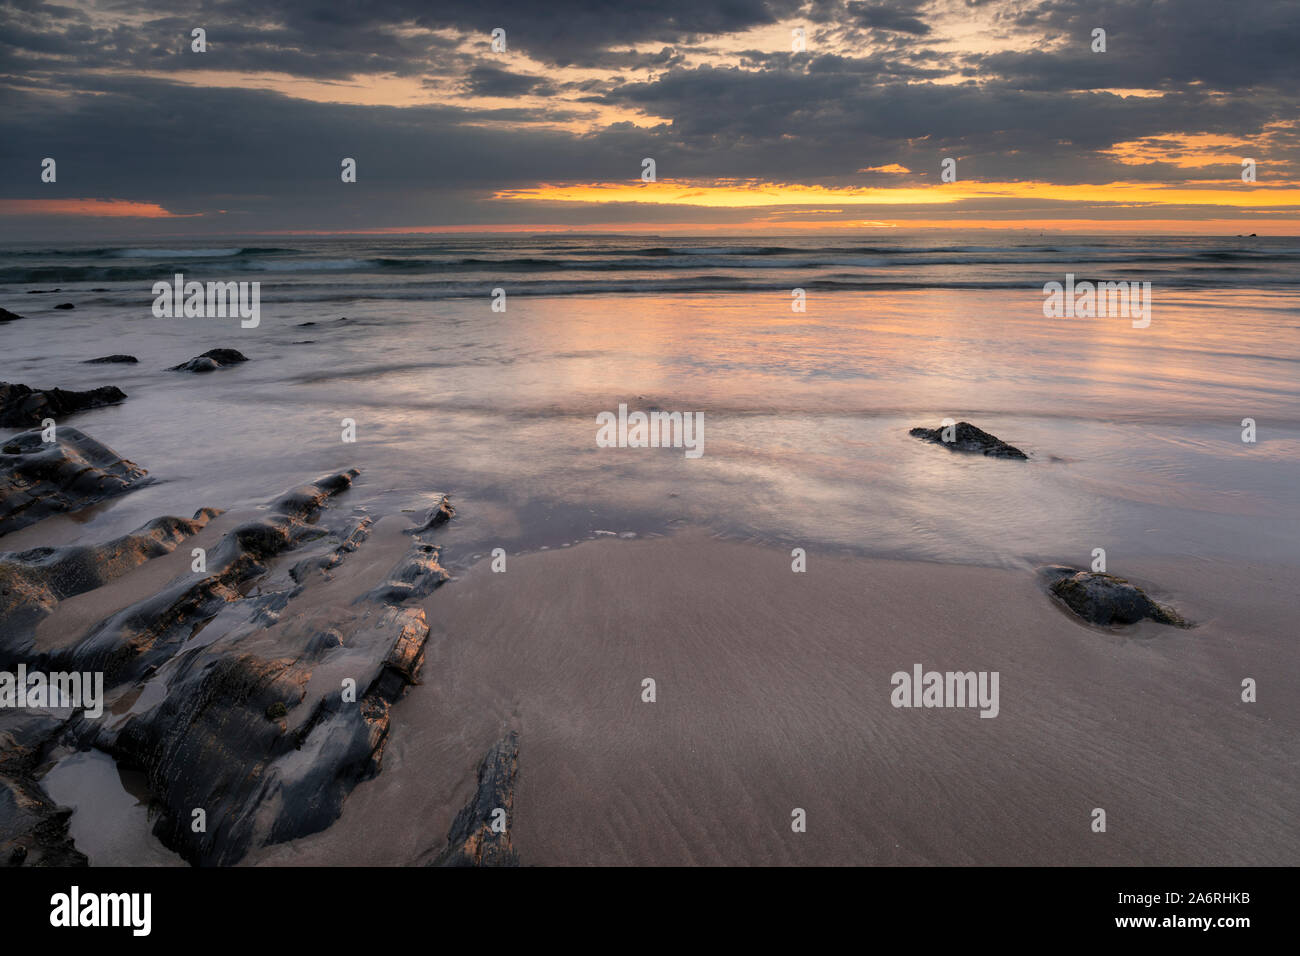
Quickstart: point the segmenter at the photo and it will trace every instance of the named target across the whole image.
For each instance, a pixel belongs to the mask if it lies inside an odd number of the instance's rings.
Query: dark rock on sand
[[[56,513],[74,511],[141,486],[148,480],[145,471],[73,427],[61,426],[57,430],[55,443],[44,443],[40,429],[19,434],[0,445],[0,536]]]
[[[0,323],[15,321],[23,318],[23,317],[6,309],[0,308]]]
[[[80,643],[53,656],[50,669],[103,671],[107,686],[134,679],[173,655],[199,622],[212,619],[225,604],[242,600],[242,586],[267,572],[266,561],[320,534],[308,521],[320,510],[326,499],[348,488],[357,471],[351,470],[331,475],[283,495],[264,516],[244,522],[225,534],[219,543],[208,552],[206,573],[185,576],[164,587],[160,592],[124,608],[99,623]]]
[[[455,512],[450,503],[448,496],[442,495],[437,504],[432,507],[419,526],[407,530],[406,534],[415,534],[434,529],[444,524],[454,516]]]
[[[932,429],[917,427],[908,431],[911,436],[930,442],[943,445],[951,450],[981,454],[991,457],[1021,460],[1027,460],[1028,456],[1019,449],[1004,442],[996,437],[965,421],[956,424],[953,428],[953,441],[944,441],[944,427]]]
[[[326,828],[337,818],[347,795],[356,784],[379,773],[390,724],[390,706],[417,677],[429,632],[423,610],[372,605],[348,633],[347,651],[357,690],[351,699],[340,692],[338,683],[316,688],[310,683],[315,659],[334,641],[317,635],[275,660],[235,651],[238,637],[180,653],[169,670],[165,700],[146,712],[132,717],[116,735],[104,734],[97,743],[127,765],[142,768],[162,809],[154,833],[188,860],[199,865],[230,865],[255,846],[291,840]],[[195,834],[190,824],[193,808],[206,809],[209,832]]]
[[[104,672],[108,691],[133,704],[116,719],[93,720],[77,712],[61,725],[48,719],[28,750],[34,758],[21,769],[32,779],[22,806],[48,805],[45,817],[7,812],[0,798],[0,835],[13,833],[31,855],[37,854],[36,827],[43,826],[57,837],[58,811],[39,790],[35,757],[55,747],[94,748],[112,756],[121,767],[143,772],[156,810],[154,832],[164,844],[195,865],[234,865],[253,848],[305,836],[333,824],[353,787],[379,772],[389,733],[391,706],[418,680],[430,631],[423,609],[395,603],[430,591],[445,579],[435,548],[415,541],[378,590],[334,570],[368,541],[372,518],[355,514],[342,522],[328,510],[330,499],[349,488],[356,471],[347,470],[291,490],[208,548],[206,571],[181,574],[155,594],[123,607],[106,593],[112,612],[80,639],[43,648],[26,643],[22,658],[29,668]],[[34,579],[46,591],[22,596],[28,609],[115,573],[113,568],[94,568],[95,556],[70,549],[35,549],[17,556],[23,586],[32,585],[34,567],[46,572]],[[112,565],[111,553],[156,550],[189,529],[160,518],[159,540],[94,549]],[[498,859],[501,841],[470,838],[483,862]],[[319,600],[341,584],[365,595],[356,601]],[[18,718],[0,711],[0,749],[11,750],[3,736]],[[206,832],[195,833],[192,823],[197,809],[206,812]],[[285,623],[267,623],[267,608],[284,609]],[[0,769],[0,785],[14,777]]]
[[[518,765],[518,733],[513,730],[493,746],[478,767],[478,786],[470,802],[458,813],[449,830],[447,846],[430,865],[445,867],[519,866],[518,856],[512,845],[510,826],[513,822],[513,797]],[[494,821],[501,817],[497,810],[504,810],[505,828],[500,831],[493,828]]]
[[[419,544],[413,547],[389,574],[386,581],[368,594],[369,599],[395,605],[400,604],[409,599],[426,597],[449,579],[451,575],[439,564],[440,548],[431,545]]]
[[[114,386],[105,386],[85,391],[75,391],[56,388],[48,389],[33,389],[25,385],[0,382],[0,426],[26,428],[40,425],[45,418],[59,419],[86,410],[119,403],[126,399],[126,394]]]
[[[133,364],[138,363],[138,359],[132,355],[124,354],[114,354],[85,361],[83,364]]]
[[[17,553],[0,552],[0,663],[10,667],[20,656],[31,652],[36,625],[53,611],[61,600],[104,586],[151,559],[172,552],[180,542],[202,530],[211,518],[220,513],[214,509],[202,509],[190,520],[169,516],[154,519],[138,530],[100,545],[78,545],[54,548],[40,547]]]
[[[1170,607],[1155,602],[1140,588],[1119,577],[1105,573],[1079,570],[1064,566],[1050,566],[1041,570],[1040,574],[1051,592],[1069,610],[1087,622],[1101,626],[1128,625],[1146,619],[1177,627],[1191,627],[1190,623]]]
[[[353,553],[368,539],[374,520],[365,515],[355,518],[338,543],[323,551],[318,551],[300,560],[290,568],[289,575],[293,582],[300,584],[307,580],[313,572],[319,572],[327,577],[349,554]]]
[[[171,367],[169,370],[196,372],[208,372],[240,363],[249,361],[239,350],[219,348],[210,350],[179,365]]]
[[[53,307],[57,310],[71,310],[75,309],[75,305],[72,303],[60,303]]]

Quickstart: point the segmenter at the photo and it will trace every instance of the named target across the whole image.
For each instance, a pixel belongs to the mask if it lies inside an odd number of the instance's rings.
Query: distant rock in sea
[[[986,456],[1019,460],[1029,460],[1024,452],[971,424],[963,421],[952,427],[952,441],[944,440],[945,427],[930,429],[922,427],[913,428],[908,432],[911,436],[933,443],[943,445],[951,450],[982,454]]]
[[[16,321],[23,318],[23,317],[4,308],[0,308],[0,323]]]
[[[46,418],[59,419],[81,411],[118,403],[126,399],[126,394],[114,386],[105,386],[85,391],[75,391],[56,388],[41,390],[24,385],[0,382],[0,426],[24,428],[38,426]]]
[[[83,364],[131,364],[138,363],[139,360],[134,356],[125,354],[114,354],[84,361]]]
[[[169,370],[196,372],[208,372],[240,363],[249,361],[239,350],[219,348],[210,350],[179,365],[171,367]]]
[[[60,303],[53,307],[57,310],[71,310],[75,309],[75,305],[72,303]]]
[[[1101,572],[1085,571],[1054,564],[1040,570],[1040,575],[1047,584],[1050,592],[1056,597],[1073,613],[1087,622],[1101,626],[1128,625],[1147,619],[1163,624],[1184,628],[1192,626],[1178,612],[1153,600],[1140,588],[1119,577]]]

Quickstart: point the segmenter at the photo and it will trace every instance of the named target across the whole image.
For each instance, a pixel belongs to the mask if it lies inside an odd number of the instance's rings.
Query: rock
[[[386,581],[366,595],[371,600],[396,605],[410,599],[426,597],[449,579],[450,575],[439,563],[440,549],[432,545],[420,544],[412,548],[389,574]]]
[[[248,361],[246,356],[234,349],[223,349],[219,348],[210,350],[184,363],[170,368],[169,370],[197,372],[209,372],[221,368]]]
[[[1041,569],[1040,574],[1051,592],[1069,610],[1087,622],[1102,626],[1127,625],[1146,619],[1173,626],[1185,628],[1193,626],[1173,609],[1155,602],[1140,588],[1119,577],[1107,573],[1087,571],[1056,565]]]
[[[982,454],[991,457],[1021,460],[1027,460],[1028,456],[1019,449],[964,421],[956,424],[953,428],[953,441],[944,441],[944,427],[929,429],[922,427],[913,428],[908,432],[912,436],[929,442],[943,445],[951,450]]]
[[[133,356],[125,354],[114,354],[84,361],[83,364],[133,364],[138,363],[138,359]]]
[[[347,647],[356,660],[357,698],[345,701],[336,681],[320,689],[311,686],[311,664],[288,656],[268,661],[251,654],[234,654],[224,643],[183,653],[170,669],[165,698],[147,712],[131,717],[117,734],[103,729],[96,743],[128,766],[143,768],[161,811],[153,832],[166,844],[197,865],[231,865],[255,846],[295,839],[328,827],[342,810],[343,801],[356,784],[379,773],[390,724],[390,706],[413,679],[421,663],[429,629],[422,611],[387,608],[353,633]],[[207,809],[208,833],[194,833],[190,824],[193,807]]]
[[[37,426],[46,418],[60,419],[79,412],[122,402],[128,396],[115,386],[105,386],[85,391],[74,391],[55,388],[43,390],[33,389],[25,385],[0,382],[0,426],[27,428]]]
[[[444,867],[519,866],[518,855],[513,848],[510,828],[513,823],[513,794],[518,765],[518,733],[513,730],[493,746],[478,767],[478,786],[470,802],[458,813],[449,830],[447,846],[430,865]],[[493,821],[501,816],[496,810],[505,810],[505,827],[503,832],[494,831]]]
[[[303,583],[313,571],[318,571],[326,575],[342,562],[348,555],[356,551],[358,547],[368,539],[374,521],[366,515],[355,519],[338,544],[326,552],[318,552],[300,560],[289,570],[289,576],[296,583]]]
[[[318,658],[339,647],[343,646],[343,636],[337,628],[330,628],[314,635],[305,648],[305,656],[311,658]]]
[[[320,534],[309,522],[327,498],[349,487],[357,471],[350,470],[325,477],[280,497],[270,514],[242,523],[225,534],[219,543],[207,551],[207,573],[183,576],[154,595],[131,604],[100,622],[79,644],[50,655],[50,669],[104,672],[107,687],[136,678],[173,655],[198,623],[214,618],[225,604],[241,601],[243,585],[267,572],[267,560]]]
[[[454,516],[455,512],[450,504],[448,496],[442,495],[436,505],[428,512],[420,525],[406,530],[406,534],[416,534],[431,530],[444,524]]]
[[[75,305],[72,303],[60,303],[53,307],[57,310],[71,310],[75,309]]]
[[[4,640],[31,670],[103,672],[108,698],[130,703],[96,721],[77,711],[60,722],[48,713],[0,711],[0,790],[21,771],[31,781],[22,806],[48,805],[41,816],[8,811],[0,794],[0,855],[44,852],[32,838],[38,825],[51,830],[49,857],[54,857],[60,811],[39,790],[37,756],[92,747],[110,755],[122,768],[142,771],[150,791],[155,835],[194,865],[232,865],[258,846],[296,839],[331,825],[354,786],[380,772],[390,729],[391,708],[419,678],[431,630],[422,609],[398,604],[445,581],[436,548],[416,541],[378,589],[340,574],[327,584],[318,578],[368,543],[371,517],[338,514],[327,505],[350,486],[355,469],[323,477],[282,494],[208,548],[205,572],[183,572],[156,592],[117,610],[79,638],[45,647]],[[190,531],[179,519],[159,519],[127,538],[88,548],[40,548],[0,558],[21,586],[44,591],[22,597],[29,608],[106,582],[141,555],[172,546],[171,538]],[[355,601],[316,603],[341,581],[365,596]],[[502,842],[492,836],[477,853],[484,863],[499,858]],[[12,773],[6,772],[3,761],[20,750],[33,758]],[[5,734],[24,728],[27,749],[10,746]],[[206,811],[207,832],[193,832],[194,809]],[[283,610],[284,622],[267,624],[269,608]],[[76,861],[69,843],[64,859]]]
[[[57,430],[55,443],[44,443],[40,429],[24,432],[0,444],[0,536],[56,513],[77,511],[89,505],[140,487],[148,481],[145,471],[73,427],[61,426]]]
[[[16,662],[20,655],[30,653],[37,624],[55,610],[60,601],[105,585],[151,559],[172,552],[180,542],[197,533],[220,511],[202,508],[191,520],[168,516],[152,520],[140,529],[101,545],[56,547],[40,547],[17,553],[0,552],[0,663]]]
[[[23,317],[6,309],[0,308],[0,323],[15,321],[23,318]]]

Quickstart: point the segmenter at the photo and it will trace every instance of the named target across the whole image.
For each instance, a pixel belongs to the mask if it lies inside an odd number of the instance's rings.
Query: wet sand
[[[251,852],[244,864],[394,865],[427,862],[442,848],[452,818],[471,796],[480,757],[509,728],[519,732],[519,775],[510,827],[522,864],[1300,864],[1300,675],[1294,625],[1295,570],[1186,558],[1112,567],[1200,622],[1188,632],[1145,622],[1115,634],[1077,624],[1050,602],[1028,568],[1000,569],[810,554],[807,574],[791,573],[789,552],[693,533],[651,540],[608,540],[510,558],[505,574],[481,562],[423,602],[432,628],[422,682],[396,705],[382,774],[354,789],[338,822],[320,834]],[[1000,714],[983,720],[976,709],[894,709],[890,676],[920,663],[925,669],[1000,672]],[[1259,681],[1259,702],[1241,703],[1241,680]],[[642,702],[642,679],[657,681],[657,702]],[[807,832],[791,832],[793,809],[806,810]],[[1107,832],[1092,832],[1094,807],[1107,814]]]

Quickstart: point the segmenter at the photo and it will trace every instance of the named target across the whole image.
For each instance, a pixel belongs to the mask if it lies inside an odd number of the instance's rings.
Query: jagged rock
[[[40,429],[19,434],[0,445],[0,536],[59,512],[73,512],[94,503],[139,487],[148,481],[145,471],[73,427],[59,426],[54,443],[44,443]]]
[[[148,712],[131,718],[116,736],[103,735],[98,744],[127,765],[142,768],[163,810],[154,828],[162,842],[199,865],[233,865],[253,846],[293,839],[324,829],[336,819],[351,788],[379,772],[389,727],[389,706],[416,677],[429,629],[421,610],[387,608],[349,640],[351,653],[366,653],[369,661],[358,673],[358,686],[367,688],[355,701],[345,700],[337,686],[312,691],[308,664],[288,658],[266,660],[247,654],[232,657],[222,646],[187,651],[172,669],[165,700]],[[194,808],[205,808],[209,825],[207,833],[193,833],[190,823]]]
[[[227,349],[219,348],[210,350],[179,365],[171,367],[169,370],[197,372],[209,372],[221,368],[248,361],[246,356],[234,349]]]
[[[311,571],[320,571],[326,575],[341,563],[347,555],[354,553],[369,536],[374,521],[366,515],[355,520],[350,530],[344,534],[341,541],[331,550],[325,553],[318,553],[297,562],[289,571],[290,578],[296,583],[304,583]]]
[[[963,421],[956,424],[953,430],[953,441],[944,441],[944,427],[929,429],[922,427],[913,428],[908,432],[912,436],[933,443],[940,444],[951,450],[982,454],[991,457],[1021,460],[1027,460],[1028,456],[1022,451],[975,426]]]
[[[72,303],[60,303],[53,307],[57,310],[71,310],[75,309],[75,305]]]
[[[196,865],[233,865],[254,847],[299,838],[331,825],[355,785],[379,772],[388,739],[391,707],[419,677],[430,630],[422,608],[397,606],[397,601],[428,592],[445,578],[433,547],[416,542],[390,574],[392,581],[356,603],[333,606],[316,627],[302,628],[287,620],[268,642],[264,612],[271,606],[293,616],[296,596],[311,585],[289,571],[313,566],[290,553],[300,547],[319,548],[315,566],[333,567],[365,541],[372,521],[365,515],[343,523],[321,514],[331,497],[348,488],[357,472],[349,469],[281,494],[259,517],[234,527],[208,550],[206,572],[183,573],[156,594],[122,609],[93,627],[82,641],[37,652],[33,647],[22,658],[32,669],[104,672],[106,689],[129,704],[94,721],[77,712],[63,726],[48,722],[31,753],[47,751],[56,737],[61,747],[103,750],[124,768],[143,771],[156,809],[154,832],[163,843]],[[17,562],[25,569],[46,564],[63,568],[46,586],[81,588],[100,570],[88,567],[74,572],[71,549],[32,549]],[[28,846],[37,818],[14,819]],[[206,811],[206,833],[193,832],[195,809]],[[0,834],[6,825],[0,800]]]
[[[0,323],[15,321],[23,318],[23,317],[4,308],[0,308]]]
[[[56,388],[48,389],[33,389],[26,385],[0,382],[0,426],[25,428],[39,426],[44,419],[51,418],[57,420],[78,412],[122,402],[128,396],[115,386],[105,386],[85,391],[75,391]]]
[[[0,665],[30,651],[36,625],[53,611],[60,600],[103,586],[150,559],[170,552],[184,539],[197,533],[220,511],[202,508],[192,519],[165,516],[152,520],[140,529],[100,545],[37,548],[15,553],[0,552]]]
[[[477,790],[470,801],[457,815],[449,829],[447,846],[430,865],[444,867],[519,866],[519,858],[512,844],[510,826],[513,822],[513,796],[518,765],[518,733],[512,730],[491,748],[479,765]],[[500,832],[493,827],[494,820],[500,817],[498,809],[505,811],[505,828]]]
[[[406,534],[415,534],[434,529],[449,521],[455,514],[447,495],[443,495],[435,506],[431,508],[420,525],[407,530]]]
[[[450,578],[450,574],[439,564],[440,548],[430,545],[418,544],[409,551],[389,574],[386,580],[367,595],[368,599],[396,605],[410,599],[426,597]]]
[[[273,513],[243,523],[229,531],[207,555],[207,573],[182,577],[163,588],[160,592],[126,607],[101,622],[77,645],[50,654],[50,669],[102,671],[109,686],[137,677],[173,655],[196,625],[215,616],[227,604],[242,599],[241,586],[267,572],[265,561],[321,533],[306,521],[317,513],[326,499],[348,488],[357,471],[353,468],[296,488],[276,501]]]
[[[139,361],[136,357],[126,354],[115,354],[84,361],[83,364],[135,364]]]
[[[1140,588],[1119,577],[1105,573],[1079,570],[1064,566],[1050,566],[1040,570],[1040,574],[1051,592],[1066,608],[1085,621],[1102,626],[1127,625],[1146,619],[1177,627],[1191,627],[1190,623],[1170,607],[1155,602]]]

